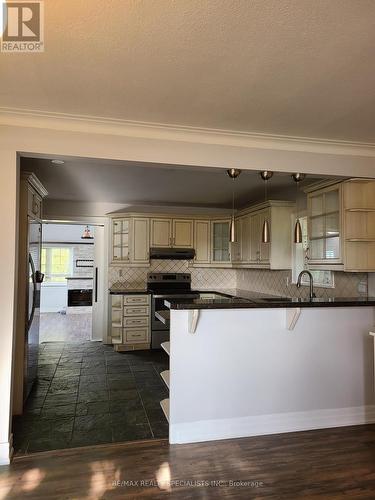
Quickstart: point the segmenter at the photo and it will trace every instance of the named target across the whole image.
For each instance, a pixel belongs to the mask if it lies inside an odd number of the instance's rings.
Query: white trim
[[[286,413],[213,420],[174,424],[170,424],[170,436],[169,440],[171,444],[189,443],[263,435],[337,427],[375,423],[375,406],[362,406],[347,408],[316,410],[302,412]]]
[[[134,121],[84,115],[80,115],[25,109],[5,107],[0,107],[0,125],[48,129],[123,136],[170,140],[193,143],[210,144],[215,144],[248,148],[273,149],[279,150],[337,154],[356,156],[375,157],[375,143],[344,141],[316,138],[280,135],[229,130],[183,126],[159,123]]]
[[[13,449],[12,446],[11,441],[3,443],[0,443],[0,466],[4,465],[8,465],[10,463],[11,457],[13,453]]]

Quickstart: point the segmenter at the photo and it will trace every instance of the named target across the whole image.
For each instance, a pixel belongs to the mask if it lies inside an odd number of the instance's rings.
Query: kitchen
[[[39,52],[0,53],[2,79],[0,115],[1,209],[3,220],[0,338],[0,498],[43,497],[95,498],[124,496],[307,497],[374,497],[374,389],[374,156],[374,5],[370,2],[247,1],[169,2],[111,2],[103,17],[102,1],[83,2],[3,2],[2,49],[8,50],[6,37],[39,38]],[[94,260],[83,287],[73,283],[80,267],[69,265],[72,252],[47,237],[46,225],[80,224],[92,231],[99,255],[73,256],[73,260]],[[80,335],[61,338],[51,323],[38,339],[37,322],[43,300],[46,309],[92,307],[92,335],[79,326]],[[185,486],[192,479],[223,482],[224,487]],[[154,486],[123,488],[119,483],[146,479]],[[63,285],[48,286],[47,277],[69,281],[70,295]],[[67,306],[49,304],[63,288]],[[236,485],[245,479],[252,479],[246,490]],[[39,252],[44,233],[45,252]]]
[[[112,340],[116,350],[145,348],[131,334],[147,337],[146,328],[127,329],[127,301],[142,304],[151,292],[151,338],[160,336],[159,324],[172,325],[171,342],[166,334],[161,345],[171,357],[171,370],[161,374],[170,391],[178,422],[170,425],[170,442],[186,442],[324,427],[342,425],[366,423],[373,420],[373,396],[369,388],[373,376],[370,358],[372,339],[368,334],[372,327],[374,299],[368,296],[373,288],[373,277],[365,273],[374,271],[373,250],[374,182],[366,179],[330,179],[310,185],[305,189],[307,205],[307,223],[304,234],[296,218],[296,205],[290,202],[268,201],[237,213],[234,219],[190,220],[159,215],[140,218],[139,214],[122,214],[122,222],[133,224],[133,252],[137,253],[136,237],[137,225],[141,223],[146,227],[145,242],[150,234],[150,242],[143,247],[144,256],[136,256],[153,267],[153,256],[160,260],[155,264],[159,272],[147,274],[147,288],[134,288],[144,285],[138,269],[133,283],[131,264],[141,265],[134,256],[130,257],[125,282],[132,284],[133,289],[120,289],[121,278],[110,290],[112,297]],[[331,373],[332,393],[322,396],[332,414],[331,419],[323,415],[320,423],[316,415],[303,414],[304,423],[292,424],[297,415],[291,415],[291,423],[280,425],[276,414],[287,412],[283,406],[272,417],[277,423],[259,431],[257,426],[225,433],[221,427],[215,434],[212,428],[219,411],[221,396],[220,387],[228,386],[227,375],[220,371],[209,371],[212,384],[205,390],[208,362],[203,355],[201,366],[188,341],[201,353],[216,349],[208,347],[218,342],[217,359],[232,342],[234,335],[240,334],[243,309],[249,309],[249,318],[244,320],[244,332],[249,335],[246,324],[266,324],[270,330],[283,309],[282,331],[293,331],[301,315],[305,322],[300,328],[304,331],[311,325],[315,325],[313,340],[318,338],[317,332],[332,331],[331,345],[326,341],[333,354],[349,323],[346,342],[357,342],[359,374],[356,381],[351,378],[347,381],[348,393],[335,413],[331,406],[345,373],[336,373],[336,383]],[[172,430],[186,427],[186,412],[194,407],[195,394],[201,390],[210,395],[206,403],[212,410],[207,429],[203,422],[207,419],[201,399],[197,403],[197,413],[188,430]],[[287,270],[293,266],[293,246],[302,248],[305,243],[303,265],[294,286]],[[204,268],[220,268],[218,282],[206,279]],[[180,265],[180,270],[191,273],[169,273],[177,265],[180,251],[182,259],[191,258],[186,268]],[[124,295],[124,308],[119,314],[125,318],[121,328],[117,320],[118,295]],[[305,376],[302,370],[292,374],[298,387],[289,386],[289,390],[300,389]],[[352,343],[347,353],[341,352],[343,367],[354,360]],[[229,393],[234,394],[242,377],[234,370]],[[304,382],[315,387],[321,383],[320,374],[313,375]],[[200,314],[206,319],[201,333],[194,338]],[[250,314],[254,308],[266,310],[262,321]],[[313,412],[322,405],[314,400],[303,403]],[[194,356],[194,373],[187,380],[186,369]],[[230,339],[222,340],[216,330],[232,331]],[[169,420],[169,398],[160,402]],[[237,272],[236,285],[227,273],[235,269],[247,269]],[[260,286],[248,278],[256,273],[262,276]],[[248,382],[254,378],[263,379],[259,371],[245,376]],[[273,383],[261,391],[272,395]],[[112,222],[113,229],[120,221],[117,213]],[[352,399],[353,390],[365,396]],[[238,351],[247,352],[247,340]],[[293,404],[294,413],[298,409],[299,397]],[[314,284],[313,274],[324,282]],[[220,316],[215,310],[226,310],[226,316]],[[190,281],[196,277],[196,285],[192,291]],[[262,334],[253,333],[261,344]],[[311,363],[322,364],[319,356]],[[302,359],[301,353],[294,352],[296,359]],[[277,366],[272,358],[266,365]],[[188,255],[195,245],[196,255]],[[266,361],[267,353],[263,352],[261,358]],[[199,423],[207,431],[201,433]],[[361,356],[364,348],[367,353],[366,357]],[[301,283],[307,285],[302,293]],[[317,318],[326,317],[321,324]],[[246,355],[244,366],[250,361]],[[190,341],[187,331],[194,337]],[[311,349],[308,344],[303,349]]]
[[[34,414],[31,421],[27,414],[15,420],[15,442],[19,446],[18,453],[134,439],[168,438],[172,444],[325,427],[339,425],[341,408],[353,409],[342,417],[343,425],[366,423],[371,419],[371,335],[374,300],[372,294],[374,264],[372,258],[375,180],[356,179],[264,171],[215,170],[183,168],[174,174],[174,184],[184,186],[184,199],[178,201],[173,191],[164,200],[165,182],[172,173],[167,165],[151,170],[147,164],[135,166],[126,162],[113,167],[99,193],[97,185],[98,160],[89,163],[68,157],[52,171],[48,160],[28,159],[23,165],[45,183],[48,194],[43,201],[44,221],[60,216],[66,220],[67,208],[73,202],[54,199],[57,185],[60,191],[71,169],[90,179],[89,187],[105,206],[89,215],[107,229],[106,249],[107,259],[97,269],[93,288],[98,289],[97,276],[108,276],[100,285],[108,319],[101,327],[101,333],[92,344],[48,343],[40,354],[39,376],[49,378],[45,371],[58,358],[63,361],[49,381],[49,389],[38,383],[25,404]],[[365,370],[365,377],[351,378],[351,389],[337,408],[331,406],[345,373],[330,374],[333,392],[307,402],[299,392],[304,383],[314,388],[320,384],[326,361],[310,356],[311,363],[320,365],[319,373],[282,370],[276,361],[281,354],[287,358],[303,360],[305,350],[312,350],[318,336],[317,330],[327,336],[327,349],[333,350],[346,330],[346,342],[356,342],[358,352],[357,369]],[[270,401],[275,399],[274,391],[294,391],[298,394],[291,407],[274,407],[272,415],[266,398],[257,408],[244,407],[244,393],[254,380],[269,380],[269,385],[253,387],[252,394],[270,394]],[[61,440],[32,435],[47,414],[55,425],[65,425]],[[238,398],[232,400],[230,418],[220,410],[223,387]],[[300,330],[305,331],[316,328],[301,353],[293,343]],[[115,193],[115,185],[126,186],[137,201],[121,205],[122,187]],[[270,354],[263,327],[275,335],[276,360]],[[312,417],[307,410],[333,412],[333,419]],[[261,364],[249,363],[252,341]],[[225,365],[235,361],[228,374],[218,363],[227,351]],[[205,204],[207,179],[212,188],[211,207]],[[254,423],[255,413],[274,423],[264,426]],[[143,181],[149,175],[156,176],[152,192]],[[196,393],[211,394],[198,404],[194,415]],[[89,203],[77,187],[74,195],[80,203]],[[210,361],[199,355],[209,350],[217,355]],[[117,203],[115,211],[107,212],[114,194]],[[341,367],[350,355],[341,348]],[[364,399],[352,398],[353,384]],[[193,357],[195,373],[186,377]],[[76,204],[73,220],[83,216]],[[271,377],[269,366],[279,371]],[[354,331],[347,328],[354,320],[356,325]],[[365,358],[360,355],[365,347],[367,354]],[[283,386],[283,371],[288,383]],[[23,431],[28,424],[32,433]],[[52,415],[51,403],[57,408]]]

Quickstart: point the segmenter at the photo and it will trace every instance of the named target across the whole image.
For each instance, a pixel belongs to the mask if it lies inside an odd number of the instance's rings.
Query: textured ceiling
[[[243,171],[234,184],[223,169],[165,165],[134,162],[81,159],[66,157],[64,165],[55,166],[47,159],[21,158],[21,169],[34,172],[44,185],[49,193],[48,199],[93,202],[107,202],[133,205],[190,206],[230,208],[232,203],[232,186],[235,186],[236,204],[239,208],[264,199],[264,183],[256,171]],[[270,198],[292,200],[296,199],[296,187],[289,174],[277,173],[269,182],[268,193]],[[320,179],[316,176],[308,176],[303,186]]]
[[[105,0],[45,0],[46,21],[45,54],[0,54],[0,106],[108,117],[131,120],[278,134],[375,142],[375,0]]]

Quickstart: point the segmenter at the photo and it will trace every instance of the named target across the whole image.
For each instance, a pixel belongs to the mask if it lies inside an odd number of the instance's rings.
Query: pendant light
[[[235,209],[235,200],[234,183],[232,186],[232,215],[231,219],[230,228],[229,241],[232,243],[236,241],[235,226],[235,219],[234,215]],[[227,171],[228,176],[234,181],[240,175],[242,171],[239,169],[232,168],[227,170]]]
[[[265,218],[262,228],[262,242],[265,243],[269,243],[271,240],[270,230],[269,226],[269,222],[267,218]],[[265,184],[265,202],[267,202],[267,188],[269,179],[271,179],[273,175],[273,171],[262,171],[261,170],[260,175],[263,180]]]
[[[92,235],[91,236],[91,232],[89,226],[87,225],[84,230],[83,235],[82,233],[81,239],[94,239]]]
[[[296,189],[297,193],[296,198],[296,221],[294,229],[294,243],[302,243],[302,230],[298,214],[298,184],[304,180],[306,176],[305,174],[301,173],[293,173],[292,177],[296,184]]]

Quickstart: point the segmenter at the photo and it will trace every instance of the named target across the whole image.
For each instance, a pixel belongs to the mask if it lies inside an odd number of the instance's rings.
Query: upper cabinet
[[[149,233],[149,219],[147,218],[135,217],[132,221],[132,231],[130,259],[132,263],[137,264],[149,264],[149,250],[150,246]]]
[[[149,219],[142,217],[130,217],[128,218],[116,218],[112,219],[111,228],[111,259],[112,263],[128,263],[136,265],[149,265]]]
[[[309,266],[314,269],[323,269],[342,270],[350,272],[375,272],[375,181],[366,179],[352,179],[312,192],[308,193]]]
[[[172,246],[176,248],[194,248],[194,242],[193,238],[194,232],[193,220],[178,219],[174,219],[172,225],[173,229],[172,240]]]
[[[130,255],[129,249],[129,245],[130,237],[129,239],[130,227],[130,219],[112,219],[112,262],[121,261],[129,261]]]
[[[218,220],[212,221],[211,230],[212,237],[211,252],[211,262],[220,264],[227,263],[231,263],[230,248],[229,240],[230,224],[230,220]]]
[[[194,246],[193,242],[194,226],[193,220],[179,219],[151,218],[151,247],[182,248],[193,248]]]
[[[291,257],[292,240],[291,217],[295,206],[292,202],[271,201],[254,207],[247,213],[238,217],[237,221],[238,225],[239,259],[236,257],[236,262],[240,267],[244,267],[272,269],[287,269],[291,268],[292,256]],[[266,243],[262,242],[262,230],[265,219],[268,221],[270,232],[270,242]]]
[[[211,224],[209,220],[194,220],[194,238],[196,255],[194,260],[195,264],[209,264],[211,259],[210,250],[211,246],[210,241],[211,228]]]
[[[375,272],[375,181],[363,179],[353,179],[342,184],[343,196],[344,254],[344,270],[354,272]]]
[[[167,247],[167,248],[172,246],[172,219],[154,218],[151,221],[151,247]]]
[[[35,189],[34,187],[29,184],[28,187],[28,201],[27,205],[28,209],[28,214],[31,218],[35,218],[39,220],[43,219],[42,218],[42,198]]]
[[[111,264],[124,264],[135,267],[150,266],[149,247],[180,248],[194,248],[196,254],[192,265],[199,267],[248,267],[278,269],[286,269],[291,267],[291,214],[294,204],[289,202],[269,202],[258,205],[240,213],[235,220],[235,231],[237,241],[233,243],[229,242],[231,220],[229,218],[195,217],[189,219],[181,217],[170,217],[134,214],[135,213],[112,216],[111,247]],[[266,218],[268,220],[272,238],[270,243],[263,243],[261,237],[263,223]]]
[[[238,234],[240,235],[239,240],[238,250],[239,254],[239,259],[241,263],[246,264],[251,262],[251,215],[245,215],[237,219],[239,225],[238,230]]]
[[[341,238],[342,234],[341,214],[342,184],[339,184],[308,194],[308,222],[309,244],[309,265],[331,265],[342,264]]]

